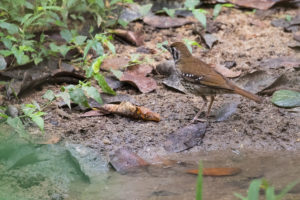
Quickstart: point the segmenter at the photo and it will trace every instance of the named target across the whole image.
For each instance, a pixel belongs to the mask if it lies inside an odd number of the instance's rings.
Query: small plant
[[[225,7],[229,8],[234,7],[234,5],[229,3],[225,4],[216,4],[213,11],[213,15],[214,19],[218,16],[222,8]]]
[[[26,104],[21,106],[21,108],[23,113],[24,114],[17,117],[11,117],[5,114],[6,107],[1,107],[0,110],[1,123],[5,122],[6,123],[12,127],[15,131],[21,135],[25,135],[27,133],[25,127],[26,124],[30,121],[34,122],[40,129],[42,131],[44,131],[44,121],[42,117],[47,113],[43,112],[43,108],[41,108],[37,102],[34,101],[30,104]]]
[[[196,200],[202,200],[202,196],[203,180],[203,166],[201,162],[199,164],[198,175],[197,180],[196,195]]]
[[[206,15],[207,11],[203,9],[196,9],[195,6],[197,6],[200,2],[200,0],[186,0],[184,4],[184,5],[187,10],[191,10],[195,18],[201,23],[204,28],[206,28],[206,18],[205,13]]]
[[[197,46],[201,48],[203,47],[200,45],[200,44],[193,40],[190,40],[186,38],[184,38],[183,41],[187,47],[191,54],[192,52],[192,46]]]
[[[275,189],[274,187],[269,185],[269,183],[264,179],[256,179],[251,182],[249,187],[247,197],[245,197],[240,194],[235,193],[235,196],[242,200],[259,200],[259,195],[260,189],[264,189],[265,193],[265,199],[268,200],[281,200],[293,187],[299,183],[297,181],[292,183],[288,185],[277,195],[275,193]]]

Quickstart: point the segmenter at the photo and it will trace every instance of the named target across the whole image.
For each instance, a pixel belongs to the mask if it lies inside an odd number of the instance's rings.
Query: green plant
[[[206,15],[207,11],[203,9],[197,9],[194,7],[200,3],[200,0],[186,0],[184,4],[185,9],[190,10],[191,10],[195,18],[201,23],[204,28],[206,28],[206,18],[205,13]]]
[[[213,15],[214,19],[218,16],[223,6],[224,7],[230,8],[235,6],[234,5],[229,3],[225,3],[227,4],[217,4],[214,6]]]
[[[235,193],[235,196],[242,200],[259,200],[259,195],[260,189],[264,189],[265,193],[265,199],[268,200],[281,200],[293,187],[299,183],[297,181],[292,183],[288,185],[277,195],[275,193],[275,189],[272,185],[271,187],[268,182],[264,179],[256,179],[251,182],[249,187],[247,197],[245,197],[240,194]]]
[[[196,200],[202,200],[202,194],[203,190],[202,192],[203,184],[203,166],[201,162],[199,163],[198,174],[197,180],[196,195]]]
[[[0,112],[0,117],[2,118],[1,122],[3,123],[4,122],[11,126],[15,131],[21,135],[24,135],[26,132],[25,126],[29,120],[33,122],[39,127],[41,131],[44,131],[44,121],[42,117],[47,113],[41,111],[45,108],[43,107],[42,109],[36,101],[34,101],[30,104],[25,104],[21,106],[21,109],[23,113],[24,114],[17,117],[11,117],[5,114],[4,110],[6,110],[6,107],[1,107]]]
[[[177,10],[173,9],[169,9],[165,7],[163,9],[170,17],[174,18],[175,16],[175,11]]]
[[[183,41],[187,47],[191,54],[192,52],[192,46],[197,46],[201,48],[203,47],[200,45],[200,44],[193,40],[190,40],[186,38],[184,38]]]

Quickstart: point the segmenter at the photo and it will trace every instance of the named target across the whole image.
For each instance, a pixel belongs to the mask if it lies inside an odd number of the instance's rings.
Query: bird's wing
[[[200,59],[194,58],[193,59],[185,60],[184,66],[189,66],[182,69],[181,68],[182,73],[191,74],[197,75],[195,76],[198,77],[202,78],[200,80],[199,78],[199,83],[207,86],[219,88],[224,89],[232,90],[234,89],[230,81],[227,79],[221,74],[214,69],[214,68],[203,62]]]

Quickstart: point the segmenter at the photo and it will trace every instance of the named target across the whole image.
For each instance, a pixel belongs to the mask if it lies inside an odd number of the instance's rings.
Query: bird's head
[[[179,60],[183,58],[187,58],[193,55],[189,52],[189,51],[185,44],[181,42],[176,42],[172,43],[169,47],[168,45],[163,45],[163,47],[167,49],[171,54],[172,55],[175,62],[175,63]]]

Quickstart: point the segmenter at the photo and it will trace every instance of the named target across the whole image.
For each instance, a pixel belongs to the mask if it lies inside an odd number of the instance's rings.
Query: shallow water
[[[251,180],[258,178],[266,178],[271,185],[275,186],[276,191],[280,191],[286,185],[296,180],[300,180],[300,155],[292,152],[274,152],[270,153],[260,152],[251,152],[243,153],[242,152],[217,152],[186,154],[179,154],[171,156],[170,158],[180,162],[170,167],[152,166],[123,175],[116,172],[110,171],[108,178],[100,180],[94,179],[91,184],[87,184],[76,182],[72,183],[69,199],[81,200],[86,199],[125,200],[144,200],[148,199],[153,200],[186,200],[195,199],[196,183],[197,176],[185,173],[189,169],[198,169],[197,165],[200,160],[203,162],[204,167],[237,167],[243,170],[241,173],[235,176],[219,177],[204,177],[203,195],[205,200],[228,200],[237,199],[233,193],[239,193],[245,196]],[[300,200],[300,184],[297,184],[294,188],[286,197],[286,199]]]

